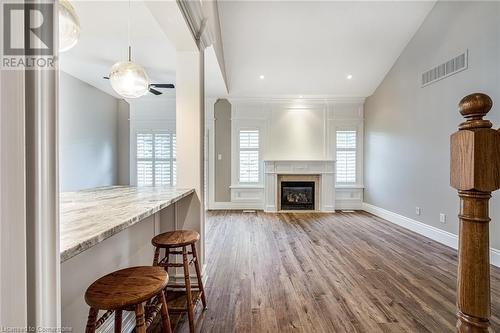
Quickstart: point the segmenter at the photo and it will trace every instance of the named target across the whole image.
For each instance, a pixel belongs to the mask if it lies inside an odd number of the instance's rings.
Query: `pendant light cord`
[[[128,3],[128,20],[127,25],[128,43],[128,61],[131,62],[131,0],[129,0]]]

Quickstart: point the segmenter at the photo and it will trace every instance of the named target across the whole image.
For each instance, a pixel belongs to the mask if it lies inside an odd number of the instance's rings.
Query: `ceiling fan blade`
[[[109,80],[109,77],[105,76],[104,75],[103,79]]]
[[[150,84],[151,87],[160,88],[174,88],[176,87],[172,84],[165,84],[154,83]]]
[[[152,88],[149,88],[149,92],[153,93],[155,95],[160,95],[163,93],[159,91]]]

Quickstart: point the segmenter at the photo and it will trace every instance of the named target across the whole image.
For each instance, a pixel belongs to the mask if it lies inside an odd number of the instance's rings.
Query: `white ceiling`
[[[112,89],[108,80],[101,79],[104,75],[108,77],[110,68],[115,62],[127,59],[128,36],[127,38],[128,1],[89,1],[71,1],[80,20],[81,30],[80,39],[74,48],[60,55],[60,67],[64,71],[115,97],[120,98]],[[175,83],[176,51],[173,45],[168,39],[144,2],[131,0],[131,30],[132,60],[144,67],[152,83]],[[206,57],[207,84],[206,89],[207,94],[215,95],[224,94],[223,81],[212,49],[208,49]],[[175,89],[159,89],[164,95],[156,96],[149,94],[140,98],[170,98],[175,97]]]
[[[365,97],[371,95],[385,76],[434,5],[435,1],[340,2],[290,1],[220,1],[219,6],[224,52],[230,95],[243,97],[276,96],[282,97],[291,96]],[[345,79],[350,73],[354,77],[350,80]],[[259,79],[259,75],[265,75],[265,80]]]
[[[128,39],[127,35],[128,1],[71,1],[80,20],[81,30],[80,38],[76,46],[67,52],[61,54],[60,65],[62,70],[114,96],[119,97],[112,89],[108,80],[101,79],[104,75],[108,77],[110,68],[115,62],[127,60]],[[150,77],[151,82],[160,83],[175,83],[175,51],[161,30],[143,2],[131,1],[131,30],[132,60],[143,66]],[[163,89],[164,95],[173,95],[172,90]]]

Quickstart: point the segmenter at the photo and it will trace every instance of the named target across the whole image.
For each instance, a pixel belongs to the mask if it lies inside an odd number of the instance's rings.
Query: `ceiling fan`
[[[155,83],[152,83],[150,84],[149,85],[149,92],[155,95],[160,95],[163,93],[153,88],[166,88],[170,89],[175,88],[175,85],[173,84]],[[103,79],[109,80],[109,77],[105,76],[104,75]]]

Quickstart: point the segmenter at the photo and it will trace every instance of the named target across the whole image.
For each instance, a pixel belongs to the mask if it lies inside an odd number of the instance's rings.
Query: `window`
[[[357,142],[356,143],[357,132],[352,130],[340,130],[336,132],[336,163],[337,167],[336,182],[339,183],[356,183],[356,164]]]
[[[259,144],[259,130],[255,129],[249,130],[239,130],[239,183],[258,183],[259,181]]]
[[[167,133],[153,133],[137,133],[136,138],[137,160],[137,186],[175,185],[176,181],[176,138],[175,134]]]

